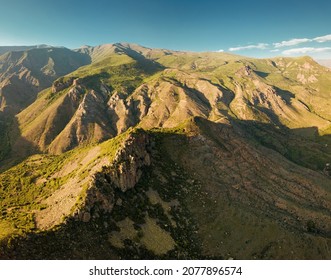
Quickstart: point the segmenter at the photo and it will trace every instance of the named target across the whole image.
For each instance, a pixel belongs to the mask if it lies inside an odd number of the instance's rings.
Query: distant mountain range
[[[94,47],[86,46],[73,50],[46,46],[1,48],[0,65],[0,198],[0,258],[7,259],[124,259],[190,259],[213,258],[262,259],[329,259],[331,255],[327,245],[331,242],[331,180],[330,176],[331,150],[331,70],[319,64],[309,57],[262,59],[249,58],[232,54],[211,52],[199,53],[153,49],[129,43],[117,43]]]
[[[10,52],[25,51],[33,49],[48,48],[52,48],[52,46],[43,44],[39,45],[27,46],[0,46],[0,55],[4,54],[5,53]]]
[[[23,109],[34,101],[38,92],[52,85],[52,82],[56,79],[73,71],[79,67],[84,65],[90,63],[90,58],[86,55],[63,48],[55,48],[42,45],[37,48],[27,47],[9,47],[5,49],[15,49],[15,51],[10,51],[0,56],[0,111],[7,112],[16,113]]]

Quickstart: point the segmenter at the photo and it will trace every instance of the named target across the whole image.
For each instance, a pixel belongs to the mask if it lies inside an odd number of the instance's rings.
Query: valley
[[[7,51],[0,56],[0,259],[298,259],[331,259],[331,179],[330,174],[331,152],[331,70],[319,64],[309,57],[257,59],[232,54],[211,52],[199,53],[146,48],[135,44],[119,43],[93,47],[85,46],[75,50],[49,47]]]

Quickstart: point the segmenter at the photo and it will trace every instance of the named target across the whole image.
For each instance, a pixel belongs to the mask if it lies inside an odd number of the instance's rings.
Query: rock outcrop
[[[129,189],[133,188],[139,180],[142,174],[142,167],[150,165],[150,155],[148,151],[150,143],[149,139],[147,134],[139,134],[137,135],[131,135],[127,140],[123,149],[119,150],[112,165],[109,169],[105,167],[105,170],[110,177],[113,183],[116,187],[120,189],[124,192]]]
[[[135,187],[139,180],[143,172],[143,168],[150,165],[150,154],[149,150],[150,144],[150,140],[148,136],[145,132],[139,131],[138,133],[130,134],[124,143],[122,148],[116,153],[113,163],[109,166],[104,166],[101,171],[93,175],[93,179],[86,193],[86,198],[82,207],[76,211],[74,215],[76,219],[85,222],[89,222],[91,219],[96,218],[102,213],[111,213],[114,205],[114,194],[115,188],[117,188],[124,192]]]
[[[70,77],[66,80],[65,80],[62,78],[57,80],[53,82],[51,91],[53,92],[51,93],[56,93],[63,90],[73,84],[74,78],[72,77]]]

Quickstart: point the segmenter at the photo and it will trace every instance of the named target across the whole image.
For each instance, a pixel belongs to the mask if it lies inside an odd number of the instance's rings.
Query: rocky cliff
[[[110,165],[101,167],[103,169],[92,176],[92,180],[86,192],[86,198],[81,208],[77,209],[74,215],[77,219],[85,222],[89,222],[91,218],[96,218],[105,213],[111,213],[114,205],[114,191],[117,189],[124,193],[128,190],[134,188],[143,174],[143,170],[150,165],[150,140],[147,134],[140,130],[138,133],[130,134],[127,139],[123,143],[123,147],[117,151],[113,161]]]
[[[18,114],[13,122],[0,122],[6,133],[0,134],[1,156],[7,160],[1,162],[0,185],[0,249],[0,256],[4,258],[125,258],[134,259],[169,258],[173,259],[190,258],[291,259],[329,259],[331,242],[331,191],[330,187],[331,139],[331,121],[330,104],[331,72],[308,57],[263,59],[248,58],[222,53],[190,53],[151,49],[129,44],[116,44],[98,47],[84,47],[76,52],[90,58],[92,63],[55,80],[51,87],[41,92],[33,103]],[[42,66],[42,73],[55,77],[53,73],[60,73],[49,59],[46,67]],[[39,83],[24,72],[20,74],[34,84]],[[12,69],[7,62],[1,67],[18,71],[20,67]]]

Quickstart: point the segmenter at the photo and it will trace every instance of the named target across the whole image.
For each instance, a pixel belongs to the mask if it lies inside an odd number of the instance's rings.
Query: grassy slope
[[[125,134],[118,137],[98,145],[90,145],[85,147],[81,147],[58,156],[44,155],[45,154],[34,155],[16,166],[0,174],[0,193],[1,225],[2,239],[5,235],[20,234],[37,230],[35,220],[35,213],[48,207],[46,200],[56,191],[60,189],[70,181],[74,180],[73,188],[82,189],[81,194],[76,197],[77,202],[80,201],[80,197],[84,195],[84,191],[88,184],[92,174],[98,171],[102,166],[99,162],[109,163],[120,146]]]
[[[152,162],[152,167],[145,170],[143,177],[135,188],[124,193],[118,190],[115,193],[115,201],[117,201],[111,214],[101,216],[92,223],[77,222],[69,219],[66,223],[44,232],[35,229],[31,223],[32,215],[26,210],[44,206],[39,204],[33,205],[29,204],[31,199],[23,186],[20,194],[27,199],[27,206],[18,205],[15,199],[7,199],[2,206],[3,214],[2,232],[8,236],[16,234],[16,238],[10,238],[9,246],[3,246],[0,252],[1,258],[57,258],[157,258],[201,258],[199,241],[196,236],[194,223],[187,211],[184,201],[185,193],[190,186],[187,177],[182,170],[168,159],[163,158],[164,154],[159,146],[162,137],[157,132],[154,153],[155,158]],[[57,179],[79,176],[83,179],[93,166],[106,155],[107,157],[116,150],[124,136],[119,137],[101,144],[103,153],[93,154],[90,163],[79,168],[79,175],[76,169],[66,172],[69,163],[73,165],[81,163],[86,151],[92,147],[80,148],[54,158],[53,163],[45,162],[46,166],[51,170],[47,177],[53,177],[55,172]],[[30,179],[31,170],[28,165],[39,158],[35,156],[22,164],[19,168],[25,175],[20,174],[20,178]],[[17,211],[24,211],[21,217],[7,211],[9,205],[17,207]],[[33,188],[38,194],[37,201],[43,199],[46,195],[37,191],[38,187],[32,184]],[[1,175],[6,179],[12,174],[19,171],[15,168]],[[44,185],[44,190],[49,190],[52,179]],[[155,176],[156,172],[162,172],[161,176]],[[39,249],[39,244],[43,244],[43,250]],[[13,225],[18,228],[16,231],[12,230]],[[42,174],[38,179],[45,178]],[[14,251],[21,252],[15,255]],[[4,193],[7,189],[3,188]]]
[[[169,133],[164,136],[162,141],[164,150],[177,165],[186,167],[186,172],[195,179],[191,182],[191,190],[185,194],[185,203],[197,225],[198,238],[202,241],[203,254],[211,256],[220,254],[224,257],[268,259],[279,258],[291,259],[296,258],[300,259],[329,258],[329,252],[325,247],[331,244],[330,238],[325,238],[324,234],[318,235],[305,224],[300,228],[294,228],[282,220],[275,209],[270,214],[265,206],[262,198],[251,197],[249,193],[240,198],[240,194],[246,187],[242,186],[232,195],[231,184],[225,183],[226,177],[233,176],[233,185],[237,172],[231,173],[231,169],[227,169],[222,177],[217,180],[209,179],[220,171],[220,167],[208,158],[209,147],[205,147],[203,143],[196,143],[192,140]],[[194,134],[206,136],[214,141],[221,149],[225,149],[231,142],[230,138],[228,143],[223,137],[214,138],[210,127],[202,122],[199,126],[204,132],[195,130]],[[316,173],[315,183],[325,187],[328,193],[328,201],[331,197],[330,192],[329,181],[325,177],[323,184]],[[264,179],[260,172],[269,172],[263,169],[258,171],[261,177],[255,179],[256,188],[263,183]],[[307,147],[298,146],[302,152],[307,152]],[[290,207],[293,202],[289,198],[285,203]],[[196,168],[197,164],[206,171],[201,172]],[[267,185],[272,181],[266,183],[265,192],[269,191]],[[241,175],[248,181],[249,176]],[[229,154],[230,159],[222,159],[226,162],[232,158]],[[238,160],[237,164],[246,164]],[[242,169],[241,173],[245,174],[245,169]],[[214,151],[215,157],[219,151]],[[285,164],[284,159],[279,159]],[[266,178],[271,178],[269,173]],[[255,143],[251,143],[253,149]],[[259,206],[263,208],[258,211]],[[246,203],[246,199],[251,202]],[[307,224],[313,223],[308,221]],[[329,237],[329,233],[325,234]]]
[[[31,233],[32,239],[36,238],[36,243],[31,244],[40,256],[88,258],[118,257],[129,258],[159,257],[174,258],[180,257],[187,258],[201,257],[201,254],[217,257],[258,258],[292,258],[291,250],[295,251],[293,258],[312,258],[327,257],[327,252],[317,252],[330,241],[316,234],[312,231],[299,234],[291,229],[286,229],[272,218],[251,211],[250,207],[229,200],[219,195],[218,190],[214,189],[215,196],[211,196],[209,187],[178,165],[183,164],[178,157],[186,157],[190,152],[186,140],[189,129],[184,125],[174,130],[153,131],[157,143],[155,162],[151,170],[147,171],[137,188],[124,194],[118,193],[116,198],[123,202],[116,205],[111,216],[101,218],[94,224],[77,224],[73,221],[57,228],[53,232]],[[35,232],[34,213],[45,207],[43,201],[52,193],[72,178],[78,178],[82,181],[87,177],[90,169],[103,157],[112,157],[123,136],[117,140],[110,140],[98,146],[88,146],[79,148],[59,156],[35,155],[19,165],[1,174],[1,204],[2,218],[0,226],[3,238],[10,235]],[[298,82],[293,64],[304,65],[308,59],[264,60],[246,59],[239,57],[216,54],[190,54],[182,56],[177,53],[167,55],[150,53],[161,64],[167,67],[181,69],[208,79],[230,91],[235,91],[231,76],[248,64],[267,84],[274,85],[281,90],[292,92],[297,100],[303,100],[309,109],[325,118],[329,118],[328,112],[323,111],[318,105],[329,98],[330,74],[320,75],[321,82],[317,85],[313,83],[303,84]],[[256,123],[243,122],[237,125],[249,134],[247,139],[257,146],[263,145],[276,151],[296,163],[309,168],[320,171],[331,158],[331,151],[325,144],[331,143],[328,136],[321,137],[308,132],[309,139],[295,134],[305,135],[307,132],[283,130]],[[158,67],[150,72],[144,70],[139,62],[124,54],[114,54],[110,57],[98,60],[94,64],[80,68],[66,77],[78,77],[84,81],[84,85],[91,89],[97,88],[103,83],[111,86],[114,90],[130,92],[143,82],[155,81],[160,78],[180,80],[169,72],[161,74]],[[34,121],[38,127],[38,117],[32,115],[48,103],[55,104],[65,95],[65,90],[52,97],[51,90],[46,90],[32,106],[20,115],[29,121],[22,125],[22,129],[28,129]],[[80,164],[94,147],[100,147],[101,151],[94,153],[81,167]],[[43,253],[37,250],[38,242],[45,243],[46,249]],[[319,95],[318,103],[310,102],[311,93]],[[99,253],[93,249],[93,243],[96,247],[100,242],[104,244]],[[147,238],[152,236],[156,239],[152,242],[147,242]],[[304,74],[311,75],[311,69],[305,69]],[[162,239],[165,243],[158,247],[157,242]],[[309,248],[304,244],[314,244],[315,248]],[[69,165],[74,167],[70,172],[66,171]],[[59,250],[54,251],[58,244]],[[23,242],[23,246],[30,246]],[[247,246],[243,246],[242,240]]]
[[[75,85],[70,84],[65,88],[55,93],[51,89],[47,89],[40,93],[38,99],[34,103],[19,114],[18,119],[20,129],[22,136],[33,142],[42,150],[46,150],[48,146],[55,138],[66,126],[75,115],[75,113],[84,98],[89,91],[93,90],[101,92],[103,86],[107,87],[108,97],[101,96],[108,99],[113,92],[119,92],[128,95],[153,73],[159,71],[159,67],[151,65],[145,61],[137,61],[125,54],[118,54],[114,53],[104,59],[83,67],[56,81],[62,83],[70,79],[79,77],[79,97],[74,97],[69,93],[77,88]],[[93,135],[86,137],[88,142],[93,142]],[[82,125],[86,125],[87,131],[89,124],[82,120]],[[107,99],[104,104],[98,105],[105,107]]]
[[[225,149],[233,141],[225,142],[223,136],[218,139],[214,137],[213,127],[206,123],[189,120],[174,129],[158,129],[148,132],[153,139],[152,166],[146,169],[139,183],[135,188],[124,193],[120,191],[115,192],[115,205],[111,214],[101,216],[92,223],[84,223],[71,220],[49,231],[33,233],[33,228],[27,229],[21,227],[21,231],[28,232],[28,239],[18,237],[12,241],[12,248],[22,252],[15,257],[22,258],[123,258],[128,259],[141,258],[227,258],[231,257],[248,259],[283,258],[288,259],[329,258],[329,254],[325,248],[330,240],[312,227],[307,229],[305,224],[302,228],[292,225],[290,216],[288,222],[283,222],[276,212],[271,215],[265,210],[251,206],[238,198],[234,199],[226,189],[222,189],[217,181],[210,181],[192,170],[197,165],[205,165],[204,158],[209,153],[207,148],[197,142],[203,136],[212,141],[217,149]],[[56,166],[57,173],[65,172],[66,176],[71,176],[78,171],[66,172],[69,163],[73,165],[82,161],[90,147],[76,149],[56,158],[55,164],[48,164],[50,169]],[[20,221],[29,227],[28,213],[24,220],[16,216],[9,216],[2,225],[4,232],[9,233],[11,221]],[[101,144],[104,152],[115,151],[119,143],[111,140]],[[95,164],[93,156],[90,163],[83,166],[79,176],[86,176],[85,172]],[[187,165],[193,153],[196,162]],[[7,246],[6,256],[12,256],[12,251]],[[293,201],[289,199],[286,203],[291,207]],[[258,145],[252,138],[251,146]],[[43,244],[43,250],[38,250],[39,244]],[[320,182],[327,185],[326,177]],[[36,158],[32,157],[24,166]],[[253,204],[256,199],[249,196]],[[33,209],[38,206],[25,205]],[[209,170],[212,166],[204,166]],[[271,128],[263,128],[267,130],[272,131]],[[307,150],[306,146],[301,149]]]
[[[262,82],[272,86],[282,95],[286,94],[293,98],[292,105],[298,111],[304,121],[294,125],[297,127],[304,126],[307,118],[316,118],[315,122],[321,127],[325,124],[318,120],[316,116],[322,119],[331,120],[328,108],[331,93],[330,91],[331,77],[330,72],[308,57],[292,58],[256,59],[237,56],[227,54],[207,53],[200,54],[194,53],[189,53],[184,55],[180,53],[173,53],[173,54],[160,57],[157,61],[167,67],[179,69],[192,73],[196,73],[203,77],[203,75],[219,85],[236,93],[236,89],[233,80],[234,78],[237,83],[248,83],[244,77],[239,77],[236,73],[245,66],[250,66],[253,71],[259,76]],[[309,112],[299,104],[298,102],[302,102],[307,107]],[[293,124],[287,123],[285,119],[283,124],[293,126]],[[251,89],[254,90],[254,84]]]
[[[186,78],[194,81],[205,80],[223,92],[228,92],[229,96],[234,96],[234,100],[229,100],[227,104],[220,104],[220,109],[233,117],[245,118],[264,122],[279,122],[291,128],[317,126],[320,133],[327,133],[331,129],[330,118],[328,111],[328,98],[330,94],[328,86],[331,82],[330,74],[325,72],[325,69],[308,58],[290,59],[268,59],[260,60],[241,57],[228,54],[208,53],[190,53],[172,52],[168,54],[159,50],[140,50],[145,56],[134,50],[129,51],[113,50],[106,56],[104,51],[100,51],[100,56],[90,65],[85,66],[59,80],[63,81],[73,78],[79,78],[81,84],[86,91],[80,95],[82,100],[88,90],[93,89],[99,92],[102,85],[106,86],[110,90],[108,98],[115,92],[123,93],[125,102],[132,92],[144,83],[157,89],[159,82],[166,81],[188,91]],[[40,94],[38,100],[18,116],[21,132],[32,142],[43,134],[50,139],[47,143],[35,143],[45,150],[54,137],[58,134],[70,120],[73,112],[67,113],[68,119],[56,118],[65,97],[74,86],[70,85],[65,90],[54,93],[49,89]],[[281,108],[266,108],[267,104],[252,105],[254,101],[253,95],[264,95],[259,93],[269,87],[275,89],[277,96],[276,101],[286,100],[284,116]],[[254,73],[253,77],[245,77],[238,74],[245,66],[250,66]],[[306,80],[313,76],[319,79],[319,82],[299,82],[297,76],[298,72]],[[238,92],[237,83],[242,85],[242,97]],[[55,121],[62,123],[62,126],[54,125]],[[161,67],[172,68],[163,71]],[[153,57],[154,62],[145,57]],[[256,91],[256,81],[260,88]],[[50,131],[52,125],[57,129]],[[239,107],[243,111],[238,114]],[[140,103],[138,98],[135,103]],[[128,114],[134,115],[135,111]],[[121,111],[121,105],[118,106]],[[112,44],[111,48],[115,48]]]

